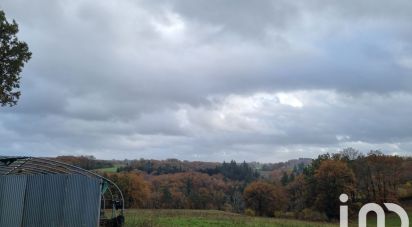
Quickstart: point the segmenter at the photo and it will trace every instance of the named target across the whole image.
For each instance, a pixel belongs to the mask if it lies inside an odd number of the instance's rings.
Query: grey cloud
[[[256,3],[244,0],[238,1],[234,0],[224,1],[213,0],[211,1],[204,0],[200,1],[163,1],[175,11],[184,16],[201,24],[211,24],[215,26],[222,27],[222,32],[230,32],[239,33],[247,37],[257,37],[265,35],[265,30],[269,28],[274,27],[281,29],[284,28],[299,16],[297,6],[288,1],[272,1],[268,0],[260,1],[257,5]]]
[[[410,128],[412,80],[411,74],[412,62],[409,22],[412,8],[408,1],[385,2],[381,1],[294,1],[175,1],[48,1],[4,0],[0,4],[9,18],[15,18],[20,25],[22,39],[28,42],[34,57],[23,71],[22,88],[23,94],[19,104],[14,108],[1,108],[0,113],[1,151],[23,152],[31,150],[32,154],[58,154],[67,152],[90,153],[103,157],[112,157],[117,150],[126,157],[150,156],[165,157],[172,156],[209,159],[206,154],[214,153],[218,160],[235,153],[254,159],[254,152],[267,155],[278,154],[282,157],[305,156],[295,152],[307,145],[309,157],[316,154],[316,150],[339,149],[342,145],[359,141],[369,144],[383,144],[400,143],[398,151],[406,152],[410,139]],[[216,120],[225,101],[232,95],[248,98],[260,93],[274,94],[279,92],[294,93],[305,92],[314,99],[323,100],[322,94],[336,96],[336,103],[327,103],[295,109],[278,104],[247,114],[235,112],[229,114],[230,120]],[[241,108],[240,104],[232,104],[231,109]],[[217,101],[210,97],[222,97]]]

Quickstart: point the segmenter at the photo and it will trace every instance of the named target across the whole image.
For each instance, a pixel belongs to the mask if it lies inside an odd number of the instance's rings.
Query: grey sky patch
[[[386,2],[382,1],[262,1],[258,3],[246,1],[176,1],[172,0],[152,1],[57,1],[45,0],[34,3],[26,0],[3,0],[0,5],[8,17],[16,19],[20,26],[20,38],[27,41],[33,53],[33,58],[23,71],[21,100],[15,108],[0,108],[0,152],[32,155],[91,154],[101,158],[168,158],[214,160],[244,159],[277,161],[298,157],[312,157],[322,152],[340,149],[345,146],[358,145],[362,150],[383,148],[387,152],[408,154],[412,140],[411,136],[412,66],[410,21],[412,13],[412,5],[407,1]]]

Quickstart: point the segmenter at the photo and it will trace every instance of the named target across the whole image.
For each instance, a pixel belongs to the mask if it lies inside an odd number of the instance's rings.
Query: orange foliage
[[[151,176],[150,181],[152,185],[152,206],[155,208],[174,208],[197,209],[221,209],[225,202],[225,193],[230,189],[230,184],[224,181],[222,176],[217,175],[211,176],[202,173],[192,172],[187,172],[185,173],[168,174],[157,176]]]
[[[282,210],[285,206],[287,202],[286,199],[287,197],[283,188],[271,184],[263,181],[256,181],[247,186],[244,192],[244,198],[247,208],[254,210],[257,215],[262,216],[273,216],[276,210]]]
[[[315,173],[316,187],[316,196],[315,205],[317,209],[322,212],[325,212],[327,216],[333,218],[338,217],[339,213],[339,208],[340,202],[336,199],[343,193],[353,196],[355,189],[355,177],[353,172],[348,166],[346,162],[338,160],[323,160],[318,168]]]
[[[147,206],[147,202],[150,197],[150,186],[148,182],[144,180],[143,176],[137,173],[117,173],[113,174],[109,174],[108,177],[112,180],[119,186],[122,191],[125,198],[125,206],[129,208],[143,208]]]

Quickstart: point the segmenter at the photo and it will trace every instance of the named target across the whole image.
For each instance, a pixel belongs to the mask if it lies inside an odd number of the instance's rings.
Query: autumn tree
[[[399,196],[398,192],[402,191],[404,198],[409,197],[412,186],[409,182],[412,176],[408,171],[412,169],[412,159],[408,158],[386,155],[378,151],[373,151],[365,156],[354,149],[349,148],[338,153],[321,155],[310,164],[306,165],[279,165],[280,171],[273,170],[277,175],[270,174],[265,181],[247,182],[257,176],[253,164],[231,162],[218,165],[214,163],[181,161],[173,159],[161,160],[142,160],[124,161],[125,168],[120,168],[120,173],[103,175],[118,184],[125,195],[125,207],[173,209],[210,209],[236,212],[251,211],[255,214],[263,216],[281,216],[324,221],[339,218],[339,197],[342,192],[349,195],[350,199],[348,203],[351,216],[363,204],[370,202],[380,203],[387,202],[396,202]],[[112,161],[96,160],[92,157],[84,157],[62,156],[55,159],[86,168],[97,168],[108,164],[113,165]],[[278,164],[270,164],[271,168]],[[281,174],[283,170],[283,181]]]
[[[12,22],[8,22],[3,11],[0,10],[0,102],[1,106],[7,105],[12,106],[16,104],[20,96],[20,91],[18,91],[20,84],[20,74],[25,63],[28,62],[31,57],[31,53],[29,50],[28,45],[24,42],[19,40],[16,35],[19,31],[17,23],[13,20]]]
[[[303,174],[299,175],[291,182],[286,186],[286,189],[288,193],[288,198],[289,200],[288,205],[289,210],[293,211],[298,212],[302,210],[306,207],[307,189],[307,183],[305,178]]]
[[[355,177],[353,172],[348,166],[346,162],[338,160],[325,160],[320,163],[319,168],[315,171],[316,191],[315,207],[316,207],[318,211],[324,212],[329,218],[339,218],[339,209],[340,203],[338,199],[341,194],[345,193],[352,197],[354,195],[355,187]]]
[[[243,191],[242,185],[239,184],[241,183],[233,183],[230,185],[230,189],[228,193],[227,194],[227,201],[225,201],[229,204],[232,211],[235,212],[239,213],[244,210],[244,202],[242,193]]]
[[[225,182],[221,175],[217,175],[209,176],[208,174],[193,172],[186,172],[184,173],[167,174],[156,176],[150,176],[149,180],[152,186],[152,195],[151,199],[153,208],[197,209],[223,209],[228,199],[226,198],[230,193],[231,183]],[[238,202],[236,199],[234,202]]]
[[[260,216],[273,216],[275,211],[282,210],[285,206],[287,201],[285,201],[286,197],[285,193],[282,188],[263,181],[255,181],[246,187],[244,191],[244,197],[246,208],[249,208],[255,211],[256,214]]]
[[[340,156],[340,159],[345,160],[349,162],[358,160],[364,156],[357,150],[353,148],[349,147],[350,148],[346,148],[339,152],[337,155]]]
[[[284,172],[283,171],[282,176],[280,181],[283,186],[286,186],[287,185],[289,181],[289,177],[287,173],[288,172]]]
[[[364,171],[356,175],[364,175],[363,180],[365,181],[363,185],[366,188],[363,188],[366,193],[366,197],[368,202],[375,202],[381,204],[385,202],[397,202],[397,196],[398,187],[400,183],[402,168],[402,158],[395,156],[389,156],[385,155],[381,152],[377,151],[371,151],[363,160],[362,170]]]
[[[144,179],[142,175],[135,173],[118,173],[114,174],[109,174],[108,177],[117,184],[122,191],[124,197],[125,207],[130,208],[144,208],[148,202],[148,200],[150,197],[150,185]]]

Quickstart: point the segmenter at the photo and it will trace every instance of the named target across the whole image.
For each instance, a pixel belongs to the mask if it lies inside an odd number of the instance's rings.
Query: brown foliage
[[[402,168],[402,158],[394,156],[387,156],[382,154],[378,152],[371,152],[368,156],[361,160],[360,165],[362,166],[358,170],[358,175],[359,180],[362,180],[362,184],[359,184],[359,192],[363,192],[360,196],[361,198],[365,198],[366,202],[375,202],[381,204],[385,202],[397,202],[397,190],[399,186],[401,178]]]
[[[287,204],[285,191],[280,186],[276,186],[266,182],[262,181],[256,181],[247,186],[244,192],[244,197],[245,203],[247,208],[254,210],[257,215],[262,216],[273,216],[276,210],[282,210],[285,206]]]
[[[151,206],[155,208],[170,208],[201,209],[223,209],[225,202],[226,202],[225,195],[229,190],[231,185],[223,180],[223,177],[218,175],[210,176],[206,174],[191,172],[184,173],[168,174],[157,176],[150,176],[150,180],[152,187],[152,191],[153,193],[151,199],[152,203]]]
[[[298,175],[292,182],[287,185],[286,189],[288,193],[289,203],[289,209],[295,211],[300,211],[304,209],[306,204],[305,205],[307,193],[307,183],[303,175]]]
[[[338,160],[326,160],[322,161],[319,167],[315,172],[316,188],[316,195],[315,206],[318,211],[325,212],[329,218],[337,218],[339,215],[339,207],[340,203],[338,199],[341,193],[345,193],[350,196],[354,194],[355,188],[355,177],[353,171],[349,167],[346,162]]]
[[[117,173],[113,174],[109,174],[108,177],[118,185],[122,191],[124,196],[125,202],[125,207],[130,208],[143,208],[147,207],[147,202],[150,196],[150,186],[148,182],[144,180],[143,176],[137,173]]]
[[[412,159],[386,155],[379,152],[372,152],[365,156],[353,149],[346,149],[342,153],[321,155],[308,166],[302,165],[301,168],[286,169],[285,179],[282,186],[279,181],[280,177],[272,177],[267,181],[255,181],[247,185],[251,181],[237,179],[237,176],[244,176],[247,168],[230,168],[233,166],[240,167],[233,162],[210,169],[210,163],[180,161],[172,159],[161,161],[152,160],[126,161],[123,172],[107,176],[118,184],[125,196],[125,206],[136,208],[189,209],[215,209],[238,212],[248,211],[249,215],[270,216],[275,215],[279,216],[318,220],[339,218],[340,194],[345,193],[349,195],[349,202],[350,212],[357,212],[360,205],[369,202],[381,203],[386,202],[397,202],[400,191],[403,197],[409,198],[411,194],[412,183],[408,183],[412,178],[408,170],[412,169]],[[68,156],[56,158],[60,160],[86,167],[108,164],[89,157],[75,157]],[[222,170],[216,172],[204,170]]]

